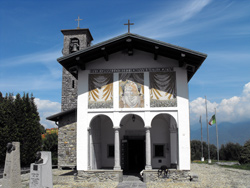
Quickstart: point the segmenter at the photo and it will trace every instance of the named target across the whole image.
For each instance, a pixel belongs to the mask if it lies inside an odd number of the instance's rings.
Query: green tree
[[[220,150],[220,158],[221,160],[236,161],[234,160],[238,161],[240,158],[240,153],[242,149],[242,146],[240,144],[236,143],[235,143],[230,142],[225,145],[222,144]]]
[[[248,140],[248,142],[247,140],[242,148],[239,162],[242,164],[248,164],[246,163],[250,164],[250,140]]]
[[[41,134],[47,133],[46,132],[46,130],[44,126],[42,125],[40,125],[40,130]]]
[[[200,160],[201,158],[201,141],[197,140],[192,140],[191,143],[191,160]],[[215,145],[211,144],[209,146],[210,152],[210,159],[217,159],[217,147]],[[203,157],[206,159],[208,159],[208,146],[206,142],[203,142]]]
[[[43,139],[43,151],[51,151],[52,155],[52,163],[53,165],[57,165],[58,153],[58,135],[55,133],[51,133],[53,134],[47,134],[45,135],[45,139]]]
[[[1,143],[0,154],[0,160],[2,165],[5,159],[6,151],[6,146],[8,142],[16,141],[20,142],[20,151],[21,163],[23,166],[27,166],[31,163],[35,161],[35,153],[41,149],[41,143],[40,122],[39,124],[40,118],[36,106],[34,102],[34,97],[24,93],[22,98],[18,93],[14,100],[13,94],[7,94],[3,99],[2,92],[0,95],[0,132],[1,136],[0,139]]]

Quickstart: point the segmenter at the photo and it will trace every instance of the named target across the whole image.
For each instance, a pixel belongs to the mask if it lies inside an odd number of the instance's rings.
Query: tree
[[[230,142],[225,145],[222,144],[220,150],[220,158],[221,160],[236,161],[234,160],[238,161],[240,158],[240,154],[242,147],[240,144],[236,143],[235,143]]]
[[[242,164],[248,164],[246,163],[250,164],[250,140],[246,141],[246,142],[242,148],[239,162]]]
[[[51,134],[45,134],[45,138],[43,140],[43,151],[51,151],[52,155],[52,163],[53,165],[57,165],[58,153],[58,137],[57,133],[53,133]]]
[[[6,146],[8,142],[16,141],[20,142],[20,150],[21,164],[26,166],[35,161],[35,153],[41,149],[41,143],[40,122],[39,124],[40,118],[36,106],[34,102],[34,97],[24,93],[22,98],[18,93],[14,100],[13,94],[8,94],[3,98],[1,91],[0,93],[0,135],[1,135],[0,139],[1,143],[0,154],[0,161],[2,165],[5,159],[6,151]]]
[[[197,140],[192,140],[191,143],[191,160],[200,160],[201,158],[201,141]],[[217,159],[217,147],[215,145],[211,144],[209,145],[210,147],[210,159]],[[206,159],[208,159],[208,146],[206,142],[203,142],[203,157]]]

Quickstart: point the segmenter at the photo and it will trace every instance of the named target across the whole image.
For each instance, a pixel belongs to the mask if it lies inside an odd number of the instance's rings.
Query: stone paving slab
[[[119,183],[117,187],[118,188],[129,188],[127,187],[136,188],[146,188],[146,184],[142,182],[138,181],[122,181],[124,182]]]

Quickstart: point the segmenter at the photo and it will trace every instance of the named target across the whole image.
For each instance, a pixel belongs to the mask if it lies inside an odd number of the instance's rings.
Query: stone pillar
[[[91,148],[90,150],[91,144],[91,129],[89,126],[88,131],[88,170],[91,170]]]
[[[151,143],[150,128],[152,127],[146,127],[146,163],[145,170],[150,170],[152,169],[151,162]]]
[[[170,146],[171,162],[171,168],[177,168],[177,154],[178,146],[177,131],[176,129],[170,129]]]
[[[115,129],[115,142],[114,140],[115,144],[115,151],[114,156],[115,154],[114,158],[115,156],[115,163],[114,170],[121,170],[120,161],[120,143],[119,132],[119,128],[115,127],[117,128],[113,128]]]

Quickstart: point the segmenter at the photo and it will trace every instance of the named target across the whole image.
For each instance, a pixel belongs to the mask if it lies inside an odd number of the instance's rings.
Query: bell
[[[73,45],[72,52],[74,52],[78,51],[78,48],[76,43],[74,44]]]

